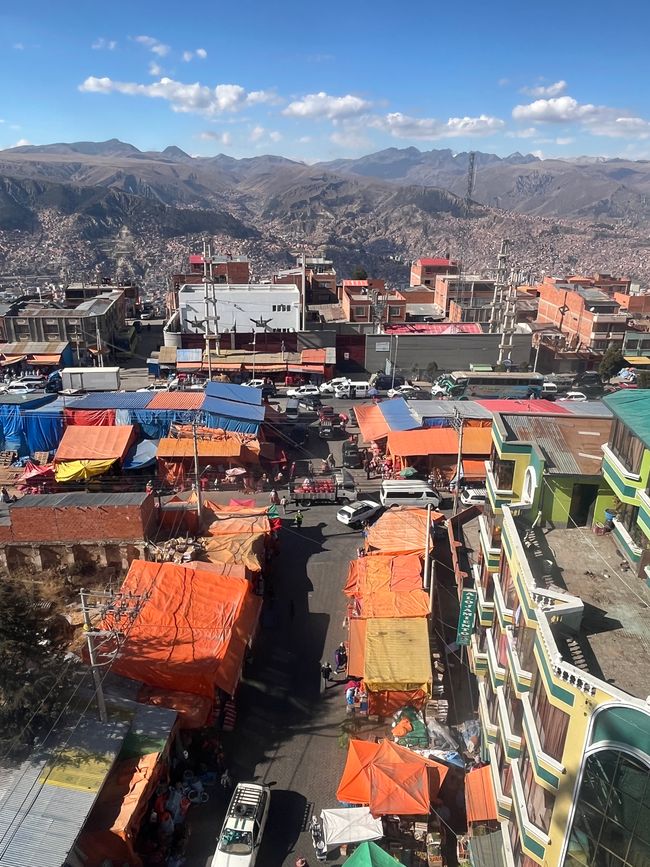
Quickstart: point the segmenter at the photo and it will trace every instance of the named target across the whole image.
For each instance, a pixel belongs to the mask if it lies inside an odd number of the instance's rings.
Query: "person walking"
[[[337,672],[340,672],[346,669],[347,663],[347,653],[345,645],[342,641],[335,651],[335,663]]]
[[[321,668],[320,670],[326,689],[330,679],[332,672],[332,668],[329,661],[324,661],[326,662],[321,663]]]
[[[279,501],[279,496],[277,491],[274,487],[270,493],[269,499],[271,505],[278,505]]]
[[[282,510],[282,514],[286,517],[287,511],[287,497],[283,495],[280,500],[280,506]]]
[[[303,517],[302,513],[300,509],[297,510],[295,517],[295,524],[296,528],[300,531],[302,526],[303,521]]]

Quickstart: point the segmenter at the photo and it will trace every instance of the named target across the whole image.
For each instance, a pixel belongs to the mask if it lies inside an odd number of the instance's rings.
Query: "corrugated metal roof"
[[[472,835],[469,839],[469,844],[470,862],[473,867],[502,867],[505,863],[502,834],[500,830],[489,834],[481,835]]]
[[[577,402],[565,401],[562,405],[572,416],[579,417],[612,418],[613,414],[611,410],[601,401],[593,401]]]
[[[177,349],[176,354],[176,362],[194,362],[201,363],[203,358],[203,351],[202,347],[197,349]]]
[[[650,389],[632,389],[628,390],[620,390],[605,397],[604,402],[612,411],[646,446],[650,449]]]
[[[264,406],[241,403],[230,400],[221,399],[205,395],[201,410],[227,418],[238,419],[258,422],[262,422],[264,419],[265,410]],[[261,389],[247,388],[246,391],[254,392],[258,392],[261,399]]]
[[[60,413],[65,409],[73,409],[82,398],[78,397],[70,397],[63,395],[58,395],[55,400],[37,407],[31,407],[24,410],[24,415],[30,415],[36,413],[43,413],[47,414]]]
[[[413,400],[408,402],[412,413],[421,423],[428,418],[453,418],[456,410],[463,418],[486,419],[492,419],[492,414],[488,409],[473,401],[420,400]]]
[[[111,392],[99,392],[85,395],[79,398],[74,408],[81,410],[126,409],[142,409],[147,407],[153,396],[153,392],[138,392],[115,391]]]
[[[117,493],[96,493],[70,492],[53,494],[31,495],[20,499],[11,505],[11,509],[28,508],[54,508],[77,507],[116,507],[134,505],[140,505],[148,496],[145,492]]]
[[[231,383],[215,382],[208,382],[205,390],[206,398],[212,398],[233,403],[239,405],[243,404],[258,407],[262,405],[262,396],[261,389],[252,388]],[[237,408],[233,405],[233,410]]]
[[[610,421],[606,419],[596,420],[590,418],[586,424],[573,417],[542,417],[515,415],[503,415],[502,419],[514,438],[520,440],[533,443],[544,453],[547,472],[558,474],[581,475],[597,475],[600,471],[602,456],[602,445],[607,442],[610,428]]]
[[[204,391],[170,391],[168,392],[158,392],[154,394],[147,406],[147,410],[200,410],[204,399]]]
[[[18,767],[0,767],[0,867],[61,867],[71,850],[87,818],[110,768],[119,752],[129,728],[129,723],[100,723],[84,717],[72,732],[64,731],[40,753],[35,753]],[[58,781],[57,767],[79,775],[79,785]],[[83,774],[81,755],[88,758],[89,774]],[[67,761],[65,756],[76,757],[75,761]]]
[[[69,345],[68,341],[62,342],[35,342],[30,341],[26,342],[0,343],[0,354],[19,355],[24,354],[28,355],[33,354],[40,354],[49,355],[62,354]]]

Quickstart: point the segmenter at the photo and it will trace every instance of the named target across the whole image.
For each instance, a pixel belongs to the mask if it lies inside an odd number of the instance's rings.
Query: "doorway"
[[[586,526],[590,520],[592,508],[598,496],[599,484],[594,484],[576,483],[573,488],[569,511],[569,527],[576,526]]]

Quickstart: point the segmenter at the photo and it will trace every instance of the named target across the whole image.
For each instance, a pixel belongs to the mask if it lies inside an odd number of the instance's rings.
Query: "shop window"
[[[569,715],[549,703],[542,677],[536,683],[531,696],[531,706],[541,744],[542,750],[557,761],[561,761],[564,749],[569,720]]]
[[[650,768],[639,760],[617,750],[607,749],[590,755],[586,761],[564,863],[565,867],[588,864],[622,867],[637,867],[647,863],[650,849]]]
[[[639,472],[644,450],[643,442],[635,436],[631,430],[620,420],[616,419],[613,425],[609,442],[609,447],[612,452],[624,465],[630,472],[635,473]]]

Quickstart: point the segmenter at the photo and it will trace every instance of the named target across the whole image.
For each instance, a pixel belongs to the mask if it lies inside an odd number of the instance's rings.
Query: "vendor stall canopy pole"
[[[198,442],[197,433],[197,420],[195,418],[192,424],[194,461],[195,477],[195,484],[197,503],[197,513],[199,521],[201,520],[202,504],[201,488],[200,484],[199,461]]]
[[[431,503],[426,506],[427,516],[425,532],[424,547],[424,564],[423,587],[425,590],[429,589],[431,581],[430,576],[430,534],[432,511]]]

